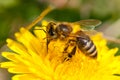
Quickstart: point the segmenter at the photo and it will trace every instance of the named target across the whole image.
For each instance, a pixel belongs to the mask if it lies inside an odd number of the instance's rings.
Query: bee
[[[91,57],[94,58],[97,56],[97,50],[95,45],[87,33],[88,31],[88,33],[92,32],[95,27],[101,24],[101,21],[93,19],[88,19],[90,20],[82,20],[77,22],[71,23],[63,22],[65,23],[58,23],[50,22],[47,26],[47,31],[46,29],[48,40],[48,44],[46,45],[49,45],[50,41],[53,40],[58,40],[56,39],[64,40],[68,39],[69,39],[63,52],[64,53],[68,53],[68,57],[71,58],[74,54],[75,56],[76,49],[78,46],[79,50],[81,50],[86,55]],[[81,29],[75,32],[73,32],[74,27],[70,24],[77,24],[81,26],[82,30]],[[70,45],[74,43],[75,45],[73,46],[73,50],[72,48],[71,52],[69,52],[67,51]],[[73,37],[72,38],[72,39],[70,38],[70,40],[69,37]]]

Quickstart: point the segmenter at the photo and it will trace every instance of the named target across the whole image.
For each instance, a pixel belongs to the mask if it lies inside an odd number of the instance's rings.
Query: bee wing
[[[82,29],[87,30],[92,30],[97,26],[101,24],[101,21],[100,20],[92,19],[89,19],[85,20],[81,20],[73,23],[76,24],[80,25]]]
[[[85,33],[89,36],[93,36],[97,34],[99,32],[95,30],[85,30],[84,33]]]

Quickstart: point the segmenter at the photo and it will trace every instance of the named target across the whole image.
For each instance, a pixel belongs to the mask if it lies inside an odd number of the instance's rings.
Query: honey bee
[[[58,23],[50,22],[47,26],[47,31],[46,29],[48,40],[48,44],[46,45],[49,45],[50,41],[53,40],[58,40],[56,39],[64,40],[68,39],[70,40],[68,40],[68,41],[64,50],[63,53],[67,52],[68,49],[70,44],[72,43],[76,44],[73,47],[72,51],[70,52],[68,52],[68,57],[71,58],[73,54],[74,56],[76,49],[77,46],[84,54],[85,52],[85,55],[87,55],[93,58],[97,56],[97,52],[96,47],[92,40],[90,38],[88,34],[86,33],[89,32],[90,34],[95,27],[101,24],[101,21],[93,19],[88,19],[90,20],[82,20],[77,22],[71,23],[63,22],[65,23]],[[81,30],[81,29],[73,33],[74,32],[72,32],[74,28],[71,24],[77,24],[81,26],[83,30]],[[70,39],[68,38],[70,37],[72,37],[72,39],[70,38]]]
[[[96,47],[93,42],[90,38],[85,32],[86,30],[90,32],[90,30],[91,30],[95,29],[93,28],[101,24],[101,21],[93,19],[90,19],[86,20],[82,20],[77,22],[71,23],[58,23],[50,22],[47,26],[47,28],[45,32],[47,33],[47,48],[51,40],[56,40],[58,39],[65,40],[70,37],[72,37],[71,35],[74,35],[73,38],[69,40],[67,45],[64,50],[65,53],[69,47],[68,43],[69,44],[71,44],[71,42],[73,42],[77,45],[72,49],[72,51],[68,53],[68,57],[72,57],[73,54],[74,56],[77,47],[83,52],[87,55],[92,57],[96,57],[97,56],[97,52]],[[42,12],[39,17],[35,19],[31,24],[26,27],[26,29],[30,30],[28,29],[30,29],[36,24],[44,18],[45,16],[46,15],[55,8],[52,6],[50,6]],[[73,33],[74,27],[70,24],[77,24],[81,26],[82,29],[83,27],[83,30],[78,30],[77,32]],[[40,28],[39,30],[41,30]]]

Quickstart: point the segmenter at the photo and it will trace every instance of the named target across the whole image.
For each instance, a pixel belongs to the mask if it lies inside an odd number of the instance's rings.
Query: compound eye
[[[69,25],[63,24],[59,24],[57,28],[56,29],[59,34],[67,35],[72,32],[72,27]]]

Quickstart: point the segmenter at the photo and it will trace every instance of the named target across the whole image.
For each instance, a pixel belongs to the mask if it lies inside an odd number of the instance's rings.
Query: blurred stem
[[[108,36],[103,36],[110,42],[111,42],[115,43],[120,44],[120,39],[118,39]]]
[[[50,12],[54,9],[54,7],[50,5],[51,6],[49,6],[36,18],[31,24],[26,27],[28,30],[30,29],[36,24],[40,21]]]

